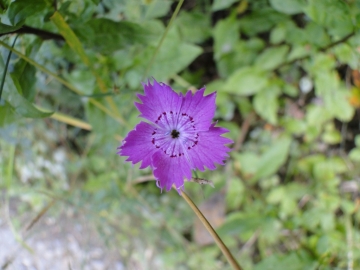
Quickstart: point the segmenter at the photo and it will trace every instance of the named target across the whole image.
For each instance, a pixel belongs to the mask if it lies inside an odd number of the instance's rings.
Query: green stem
[[[143,80],[144,79],[146,79],[147,74],[155,59],[165,38],[166,37],[171,26],[174,20],[177,16],[178,12],[179,12],[184,0],[180,0],[171,18],[169,23],[166,28],[164,33],[151,59],[145,71]]]
[[[1,100],[2,95],[5,79],[8,67],[8,63],[9,64],[12,52],[10,49],[6,62],[5,67],[3,74],[1,83],[0,88],[0,102]],[[17,35],[14,40],[11,48],[13,48],[15,44],[18,37],[18,35]]]
[[[183,190],[181,194],[181,195],[191,208],[211,235],[214,239],[216,243],[232,267],[236,270],[242,270],[241,266],[240,266],[231,253],[227,247],[223,242],[211,225],[206,218],[190,198]]]

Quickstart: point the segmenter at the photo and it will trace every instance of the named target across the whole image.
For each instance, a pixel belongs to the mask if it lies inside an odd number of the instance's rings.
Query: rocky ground
[[[46,214],[28,231],[25,230],[27,223],[25,218],[19,218],[13,210],[8,213],[8,207],[4,203],[0,207],[0,270],[57,270],[74,269],[94,270],[111,269],[120,270],[125,269],[124,265],[120,262],[118,253],[105,245],[103,241],[91,224],[86,221],[85,217],[78,217],[71,213],[64,214],[57,218],[52,217]],[[23,228],[22,231],[15,230],[11,224],[20,224],[23,220],[24,226],[14,226]],[[24,240],[17,240],[17,235]]]

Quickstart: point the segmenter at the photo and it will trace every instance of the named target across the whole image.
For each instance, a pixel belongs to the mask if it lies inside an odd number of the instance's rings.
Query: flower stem
[[[227,247],[223,242],[211,225],[202,213],[190,198],[183,190],[180,194],[189,205],[211,235],[222,252],[225,256],[232,267],[236,270],[243,270],[236,260],[235,259]]]

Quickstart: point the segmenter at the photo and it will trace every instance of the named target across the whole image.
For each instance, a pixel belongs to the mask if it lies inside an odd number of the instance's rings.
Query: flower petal
[[[224,161],[228,156],[227,152],[232,150],[223,144],[233,143],[233,141],[220,135],[229,132],[226,128],[216,127],[214,122],[210,127],[208,131],[203,132],[199,132],[199,137],[198,142],[196,146],[188,150],[187,154],[191,162],[192,166],[204,172],[204,165],[211,170],[216,169],[215,163],[222,165],[224,165]]]
[[[161,189],[166,188],[166,192],[170,190],[173,184],[174,184],[179,192],[183,189],[184,183],[184,178],[191,179],[192,175],[190,166],[184,156],[176,157],[171,158],[170,156],[166,154],[162,151],[157,151],[152,157],[152,161],[154,168],[154,176],[158,181],[158,185]]]
[[[183,104],[181,108],[181,112],[187,114],[192,117],[197,131],[203,131],[208,130],[210,126],[215,113],[216,107],[215,101],[216,97],[216,91],[204,97],[205,88],[201,88],[193,96],[191,91],[188,91],[184,98]]]
[[[117,149],[119,149],[118,154],[122,156],[128,156],[128,159],[125,161],[130,161],[134,164],[138,163],[138,162],[142,161],[140,168],[141,169],[148,167],[151,163],[151,156],[158,150],[151,141],[152,134],[154,130],[154,127],[148,123],[144,122],[140,122],[135,128],[135,129],[130,132],[124,140],[124,144]]]
[[[143,84],[144,90],[145,95],[138,95],[138,97],[142,103],[135,103],[135,105],[141,113],[140,116],[154,123],[158,123],[156,122],[161,120],[159,118],[163,117],[164,113],[166,113],[168,118],[178,117],[174,114],[179,112],[183,99],[183,97],[171,89],[171,87],[163,83],[158,83],[155,78],[152,86],[149,80],[147,84]]]

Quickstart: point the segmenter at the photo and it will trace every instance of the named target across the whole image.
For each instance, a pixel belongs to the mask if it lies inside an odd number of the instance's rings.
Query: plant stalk
[[[223,242],[211,225],[206,218],[191,199],[190,198],[184,191],[183,192],[182,190],[181,195],[191,208],[200,220],[205,227],[206,229],[211,235],[214,239],[216,243],[234,270],[243,270],[236,260],[235,259],[227,247]]]

